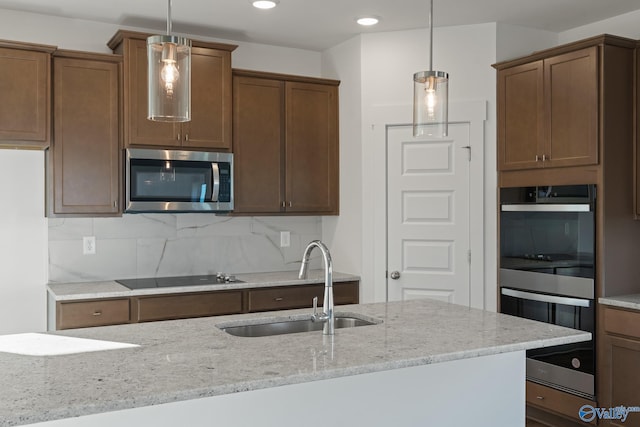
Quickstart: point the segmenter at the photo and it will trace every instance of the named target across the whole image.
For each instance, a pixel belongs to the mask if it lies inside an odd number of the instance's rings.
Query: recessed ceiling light
[[[368,16],[366,17],[362,17],[357,19],[356,21],[359,25],[366,26],[370,26],[375,25],[379,22],[379,18],[372,16]]]
[[[261,9],[271,9],[275,7],[279,2],[275,0],[255,0],[251,2],[254,7]]]

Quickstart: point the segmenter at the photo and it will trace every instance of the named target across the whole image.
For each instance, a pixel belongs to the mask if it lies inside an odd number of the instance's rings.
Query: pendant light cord
[[[430,7],[428,20],[429,24],[429,33],[430,31],[429,40],[429,71],[433,71],[432,61],[433,57],[433,0],[430,0]]]
[[[167,35],[170,35],[172,30],[171,17],[171,12],[172,0],[168,0],[167,15]]]

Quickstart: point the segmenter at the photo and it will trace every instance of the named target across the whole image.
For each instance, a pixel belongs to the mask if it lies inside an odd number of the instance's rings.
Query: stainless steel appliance
[[[125,212],[228,212],[233,210],[233,154],[227,153],[140,149],[126,149],[125,154],[125,191],[126,199]]]
[[[218,274],[204,275],[185,276],[165,277],[147,278],[127,279],[115,280],[119,283],[132,290],[139,289],[178,287],[184,287],[204,285],[226,284],[231,282],[238,283],[244,283],[243,281],[237,280],[235,276],[222,273],[216,273]]]
[[[573,185],[573,186],[506,188],[501,189],[500,238],[500,266],[499,279],[501,312],[530,319],[591,332],[595,337],[595,291],[594,284],[595,218],[594,214],[596,191],[595,185]],[[588,398],[594,399],[595,344],[593,339],[588,342],[543,348],[527,351],[527,379]]]

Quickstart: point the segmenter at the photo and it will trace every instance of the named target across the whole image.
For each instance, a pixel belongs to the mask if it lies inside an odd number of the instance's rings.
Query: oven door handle
[[[541,302],[552,303],[581,307],[590,307],[590,300],[584,299],[565,297],[559,296],[526,292],[507,288],[501,288],[502,295]]]
[[[590,204],[503,204],[500,209],[504,212],[590,212],[591,208]]]

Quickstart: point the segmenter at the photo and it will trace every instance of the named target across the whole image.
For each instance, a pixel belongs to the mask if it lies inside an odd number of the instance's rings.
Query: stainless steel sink
[[[227,324],[215,325],[220,329],[231,335],[242,337],[259,337],[286,334],[316,331],[321,331],[323,328],[323,322],[314,322],[309,318],[296,319],[277,321],[271,321],[263,319],[256,322],[256,323],[236,325],[232,324]],[[382,322],[374,319],[366,319],[349,315],[336,315],[335,320],[335,328],[348,328],[361,326],[374,325]]]

